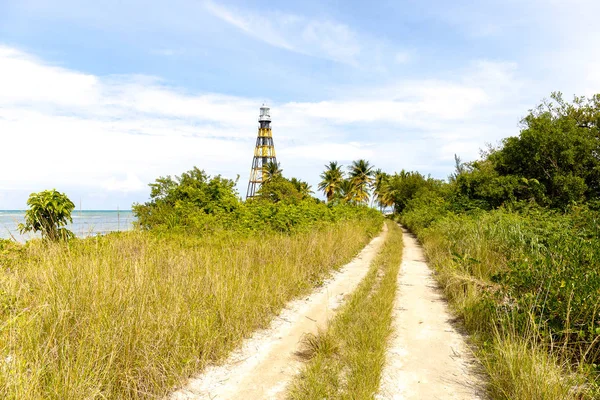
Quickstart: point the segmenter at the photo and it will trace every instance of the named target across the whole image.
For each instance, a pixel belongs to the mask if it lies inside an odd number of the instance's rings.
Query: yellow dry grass
[[[134,232],[75,242],[69,245],[29,243],[18,258],[0,271],[0,399],[123,399],[160,398],[211,361],[221,359],[245,337],[257,328],[265,326],[287,301],[308,291],[323,280],[331,270],[349,261],[380,228],[380,220],[334,223],[312,232],[289,236],[272,234],[251,238],[222,235],[201,238],[178,236],[159,237],[150,233]]]

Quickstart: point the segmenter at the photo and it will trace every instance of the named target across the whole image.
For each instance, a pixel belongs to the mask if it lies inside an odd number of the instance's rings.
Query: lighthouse
[[[250,198],[255,197],[262,184],[268,179],[265,167],[269,162],[277,163],[274,145],[273,141],[271,125],[270,108],[263,104],[260,108],[258,135],[254,152],[247,193],[246,198]]]

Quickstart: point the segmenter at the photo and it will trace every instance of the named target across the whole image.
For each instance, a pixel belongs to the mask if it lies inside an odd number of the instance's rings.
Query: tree
[[[313,193],[311,189],[311,186],[306,182],[301,180],[294,177],[293,176],[290,180],[290,184],[291,182],[297,190],[304,198],[308,198]]]
[[[449,177],[449,181],[452,182],[456,181],[457,178],[462,174],[466,172],[466,170],[467,164],[463,162],[462,161],[460,157],[456,154],[454,154],[455,166],[455,172],[450,175]]]
[[[163,225],[170,227],[181,226],[187,226],[194,223],[193,218],[204,215],[214,215],[231,212],[239,206],[239,199],[235,189],[236,181],[217,176],[211,177],[202,170],[195,167],[193,169],[173,178],[171,176],[159,177],[154,183],[148,184],[151,188],[150,200],[144,204],[133,204],[133,211],[140,226],[147,228]]]
[[[28,232],[41,232],[42,238],[54,241],[65,240],[74,237],[73,233],[64,227],[70,222],[72,223],[71,213],[75,207],[72,201],[64,194],[53,189],[31,194],[28,199],[27,203],[30,208],[25,212],[25,224],[19,224],[19,229],[22,234]]]
[[[330,165],[325,165],[326,169],[320,176],[321,180],[322,179],[318,186],[319,190],[323,191],[326,197],[328,202],[330,202],[339,194],[340,190],[340,185],[344,179],[344,175],[342,170],[342,166],[338,164],[339,163],[335,161],[328,164]]]
[[[543,191],[537,179],[529,179],[515,175],[501,175],[495,170],[492,162],[488,159],[463,164],[463,170],[451,181],[454,192],[454,203],[459,204],[461,209],[470,209],[474,208],[491,209],[496,208],[508,203],[512,203],[521,200],[535,200],[539,203],[545,203]]]
[[[368,188],[373,179],[374,172],[371,164],[367,161],[363,159],[353,161],[349,169],[350,180],[351,180],[354,187],[355,200],[359,203],[364,203],[368,202],[369,198]]]
[[[267,182],[276,177],[278,177],[282,176],[283,171],[280,167],[280,163],[276,163],[276,162],[271,161],[269,162],[263,166],[263,171],[265,172],[266,176],[265,182]]]
[[[600,197],[600,94],[588,99],[584,97],[576,97],[572,103],[565,102],[560,93],[553,93],[550,101],[545,101],[530,113],[521,121],[523,128],[518,137],[511,137],[504,140],[502,147],[491,152],[488,159],[493,165],[494,170],[501,176],[512,176],[516,179],[524,178],[538,182],[546,200],[551,206],[563,208],[571,204]]]
[[[373,191],[374,197],[378,204],[380,211],[387,206],[383,200],[384,190],[386,185],[389,180],[389,175],[381,170],[382,169],[377,169],[374,174],[375,176],[371,186]]]
[[[277,175],[268,181],[262,184],[258,192],[258,200],[266,200],[275,203],[279,203],[279,202],[295,204],[302,200],[304,196],[298,190],[294,184],[289,180],[279,175]]]
[[[382,186],[380,195],[382,204],[386,206],[394,206],[394,211],[398,213],[402,212],[407,205],[409,201],[416,197],[418,193],[422,190],[434,188],[439,182],[429,177],[426,177],[417,172],[401,170],[401,172],[390,175]]]
[[[344,202],[354,203],[358,203],[358,200],[356,186],[350,179],[345,179],[340,182],[339,189],[339,195],[340,199]]]

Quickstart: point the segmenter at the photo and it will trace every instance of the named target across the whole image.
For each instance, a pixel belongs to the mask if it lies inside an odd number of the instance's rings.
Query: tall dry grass
[[[380,228],[380,221],[361,220],[332,224],[313,232],[288,236],[271,234],[248,238],[224,235],[200,238],[179,236],[159,237],[148,233],[134,232],[74,242],[69,245],[49,245],[31,242],[0,273],[0,399],[123,399],[160,398],[208,363],[222,358],[255,329],[265,326],[287,301],[308,291],[323,280],[331,270],[349,261]]]

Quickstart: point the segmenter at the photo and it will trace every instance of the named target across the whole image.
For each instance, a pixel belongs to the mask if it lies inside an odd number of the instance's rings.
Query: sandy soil
[[[425,260],[422,249],[413,235],[404,230],[403,236],[404,242],[403,258],[394,308],[393,336],[387,358],[378,399],[485,399],[481,377],[476,372],[476,363],[463,337],[452,324],[453,318]]]
[[[295,353],[299,350],[300,339],[307,333],[317,333],[318,328],[325,328],[334,311],[341,305],[348,294],[352,293],[368,271],[369,265],[383,244],[387,232],[385,228],[381,235],[371,241],[352,262],[346,265],[322,286],[308,297],[291,302],[281,314],[275,318],[268,329],[255,332],[252,336],[221,365],[208,367],[201,375],[190,380],[186,386],[168,397],[172,400],[195,399],[284,399],[286,386],[294,375],[301,369],[303,362]]]

